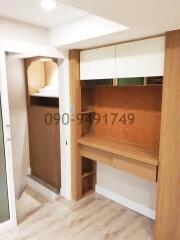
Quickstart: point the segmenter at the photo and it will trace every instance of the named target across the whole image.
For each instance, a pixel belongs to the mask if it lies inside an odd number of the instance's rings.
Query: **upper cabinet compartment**
[[[165,41],[165,37],[158,37],[154,38],[127,43],[106,47],[89,50],[82,51],[80,55],[80,80],[103,80],[119,78],[137,78],[156,77],[164,75],[164,63]]]
[[[115,73],[115,46],[109,46],[111,47],[106,47],[90,50],[82,51],[80,55],[80,79],[82,80],[107,79],[111,79],[115,78],[116,74]]]
[[[165,37],[159,37],[155,38],[149,39],[139,41],[121,44],[120,44],[116,46],[116,78],[121,78],[140,77],[163,76],[164,74],[164,61],[165,41]]]
[[[27,60],[27,79],[28,93],[30,96],[43,97],[57,97],[59,96],[58,89],[59,89],[58,84],[58,68],[57,61],[53,59],[49,58],[38,57],[36,58]]]

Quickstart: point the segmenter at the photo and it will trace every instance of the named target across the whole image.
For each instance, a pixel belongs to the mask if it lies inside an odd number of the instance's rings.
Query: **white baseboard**
[[[41,194],[49,200],[52,201],[50,200],[55,200],[59,195],[52,191],[36,181],[30,177],[28,175],[27,179],[27,183],[29,187],[30,187]]]
[[[155,211],[140,204],[134,201],[128,199],[109,190],[102,187],[98,185],[96,185],[96,192],[118,203],[130,209],[147,217],[151,219],[155,220]]]
[[[27,170],[27,175],[30,176],[31,174],[31,168],[29,166]]]

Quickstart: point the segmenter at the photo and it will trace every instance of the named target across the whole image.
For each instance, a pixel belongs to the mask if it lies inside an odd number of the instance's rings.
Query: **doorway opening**
[[[16,197],[17,216],[20,221],[47,201],[55,198],[60,195],[61,183],[61,161],[60,138],[59,89],[59,60],[51,57],[43,57],[23,58],[20,54],[10,53],[6,53],[6,64],[8,88],[10,116],[12,143],[13,164],[14,172],[15,191]]]

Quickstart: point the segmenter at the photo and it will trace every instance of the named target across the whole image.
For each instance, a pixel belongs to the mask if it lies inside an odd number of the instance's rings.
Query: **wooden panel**
[[[154,240],[153,236],[154,222],[146,217],[103,196],[97,193],[79,202],[70,201],[64,198],[59,198],[46,204],[47,200],[42,197],[34,191],[30,190],[30,194],[26,189],[25,195],[18,205],[18,217],[19,226],[7,232],[1,234],[1,240],[71,240],[125,240]],[[30,210],[26,208],[32,203]],[[37,208],[37,203],[40,203],[40,207]],[[23,220],[20,216],[24,215]]]
[[[156,181],[157,173],[157,166],[148,164],[147,163],[143,163],[137,160],[135,160],[128,158],[123,157],[106,151],[100,150],[96,148],[91,147],[82,145],[81,148],[81,156],[98,162],[112,166],[112,167],[120,169],[120,170],[128,172],[132,174],[146,179],[152,181]]]
[[[30,150],[30,163],[32,175],[41,179],[53,187],[59,192],[61,185],[60,179],[61,181],[60,168],[60,139],[59,135],[60,135],[59,125],[54,122],[49,125],[46,124],[45,119],[46,113],[49,113],[53,115],[59,113],[59,109],[50,107],[40,106],[34,106],[29,108],[29,128]]]
[[[94,132],[96,136],[122,142],[139,145],[145,148],[157,150],[159,149],[160,133],[161,108],[162,88],[163,87],[159,86],[137,87],[96,87],[96,101],[95,112],[100,115],[100,121],[97,125],[95,120],[94,123]],[[135,120],[131,125],[128,119],[128,114],[134,114]],[[125,114],[127,120],[125,123],[121,117]],[[117,113],[117,117],[113,124],[114,113]],[[107,123],[104,117],[107,113]],[[121,119],[123,121],[118,121]]]
[[[119,169],[123,171],[125,171],[137,176],[142,177],[148,180],[155,181],[156,181],[157,173],[157,168],[158,167],[147,164],[141,163],[141,162],[126,158],[120,157],[116,155],[116,156],[113,157],[113,165],[114,167]]]
[[[59,79],[58,66],[56,62],[52,61],[46,61],[48,62],[44,62],[45,79],[45,84],[46,86],[50,86],[57,90],[58,92],[59,86]]]
[[[90,123],[92,123],[91,118],[92,120],[92,114],[90,113],[86,113],[88,114],[83,114],[82,118],[81,127],[81,135],[83,136],[91,132],[91,128],[92,124]]]
[[[80,64],[80,79],[83,80],[103,79],[114,78],[115,76],[115,46],[109,46],[111,47],[107,47],[90,50],[84,51],[81,52],[80,59],[81,63]]]
[[[94,148],[86,146],[81,146],[81,156],[84,157],[106,164],[111,165],[113,164],[113,154],[108,152],[104,151]]]
[[[139,147],[135,145],[127,144],[122,143],[93,136],[84,136],[77,141],[82,145],[90,147],[104,151],[118,155],[122,156],[139,161],[145,163],[156,166],[158,165],[158,152]]]
[[[155,38],[128,43],[117,45],[116,50],[116,77],[128,78],[129,77],[139,77],[158,76],[162,76],[164,71],[164,45],[165,41],[164,37],[157,37],[159,38]]]
[[[82,160],[80,154],[80,147],[78,143],[77,144],[77,140],[81,135],[81,126],[78,121],[71,121],[71,148],[72,174],[72,178],[71,176],[72,182],[71,181],[72,189],[72,197],[74,200],[78,200],[82,198],[82,177],[81,179],[82,171]],[[69,60],[70,82],[70,89],[71,105],[73,110],[73,114],[72,118],[76,118],[77,114],[81,112],[81,98],[80,77],[80,51],[78,50],[70,50],[69,55]]]
[[[161,139],[160,146],[160,160],[159,177],[157,210],[156,233],[156,240],[180,240],[180,108],[179,104],[180,100],[180,30],[177,31],[168,32],[166,38],[166,50],[165,63],[164,86],[163,96],[162,117]]]
[[[95,191],[94,186],[95,186],[94,181],[94,176],[92,175],[90,176],[89,176],[85,178],[82,179],[82,193],[83,197],[85,197],[89,195]]]
[[[96,168],[96,162],[91,160],[87,158],[82,158],[82,177],[85,177],[89,175],[87,174],[95,174]]]
[[[95,88],[82,87],[81,90],[81,109],[82,111],[86,111],[94,109],[95,101],[95,97],[96,93]]]

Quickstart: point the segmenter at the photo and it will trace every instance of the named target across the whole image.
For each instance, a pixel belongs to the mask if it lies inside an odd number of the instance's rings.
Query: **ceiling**
[[[152,24],[155,29],[157,24],[162,26],[162,31],[164,30],[163,27],[168,26],[170,27],[180,23],[180,16],[179,12],[180,8],[180,0],[133,0],[103,0],[60,0],[58,1],[63,2],[79,8],[85,10],[89,12],[111,20],[131,28],[139,26],[144,26],[145,29]]]
[[[71,6],[69,6],[59,1],[57,3],[57,8],[52,11],[47,11],[41,8],[40,4],[40,0],[0,0],[0,16],[3,17],[27,23],[36,25],[47,28],[51,28],[57,25],[59,25],[77,18],[87,15],[87,12],[75,8]]]
[[[107,44],[117,42],[125,41],[139,38],[152,36],[162,34],[166,32],[171,30],[180,29],[180,16],[179,12],[180,8],[180,0],[119,0],[59,0],[59,1],[89,12],[90,14],[94,14],[113,21],[126,26],[130,28],[125,31],[110,34],[82,42],[76,43],[73,45],[67,47],[78,47],[84,48]]]
[[[40,7],[40,0],[0,0],[0,16],[3,17],[47,28],[60,33],[59,26],[62,28],[67,28],[67,24],[72,24],[72,29],[68,25],[69,32],[65,31],[67,36],[66,37],[72,38],[70,34],[74,28],[74,21],[81,19],[81,22],[78,21],[79,29],[83,28],[83,32],[88,34],[90,30],[95,32],[97,22],[92,23],[95,24],[89,29],[84,19],[89,15],[95,15],[122,25],[126,26],[128,29],[124,31],[110,32],[110,31],[101,35],[94,36],[90,39],[77,39],[65,45],[58,43],[55,46],[70,48],[85,48],[112,43],[124,41],[161,34],[171,30],[180,29],[180,16],[179,12],[180,6],[180,0],[172,0],[174,1],[166,0],[57,0],[57,8],[52,11],[46,11]]]

